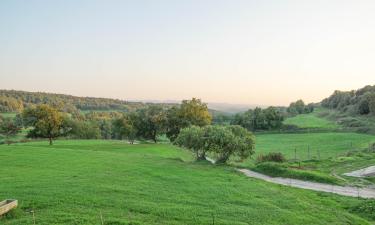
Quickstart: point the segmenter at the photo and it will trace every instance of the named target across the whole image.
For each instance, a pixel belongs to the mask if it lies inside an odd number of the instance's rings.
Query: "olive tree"
[[[244,160],[254,154],[254,149],[255,139],[253,134],[241,126],[236,125],[226,126],[213,125],[203,127],[193,126],[182,129],[174,143],[182,147],[185,147],[193,152],[198,160],[204,159],[207,153],[210,153],[216,156],[216,163],[226,163],[232,155]]]

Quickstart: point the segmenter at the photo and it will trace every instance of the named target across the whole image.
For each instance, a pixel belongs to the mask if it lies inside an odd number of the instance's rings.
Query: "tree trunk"
[[[53,144],[52,139],[52,137],[49,137],[49,145],[52,145]]]

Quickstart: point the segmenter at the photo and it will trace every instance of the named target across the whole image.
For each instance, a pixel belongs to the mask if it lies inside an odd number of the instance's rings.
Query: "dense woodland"
[[[369,85],[357,90],[347,91],[340,91],[336,90],[332,95],[322,101],[321,104],[322,106],[327,108],[334,109],[347,113],[351,115],[375,115],[375,86]]]
[[[132,102],[115,99],[104,98],[82,97],[78,97],[69,95],[48,93],[38,92],[32,92],[9,90],[0,90],[0,112],[21,112],[25,108],[40,104],[47,104],[59,109],[64,112],[76,113],[80,110],[102,110],[131,111],[143,107],[148,104],[143,103],[139,102]],[[162,105],[168,105],[167,103]]]

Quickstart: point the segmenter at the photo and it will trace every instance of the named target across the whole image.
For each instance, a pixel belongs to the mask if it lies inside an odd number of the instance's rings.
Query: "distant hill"
[[[80,110],[86,111],[89,110],[95,110],[108,111],[112,110],[121,111],[129,111],[146,106],[153,103],[132,102],[118,99],[103,98],[87,97],[79,97],[70,95],[40,92],[32,92],[12,90],[0,90],[0,112],[18,112],[23,110],[23,108],[38,104],[47,104],[52,105],[61,109],[67,112],[72,112]],[[160,104],[158,105],[169,106],[173,104]]]

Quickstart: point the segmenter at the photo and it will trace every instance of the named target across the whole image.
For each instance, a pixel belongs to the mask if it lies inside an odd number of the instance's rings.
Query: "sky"
[[[0,89],[8,89],[62,93],[80,96],[106,97],[130,100],[178,100],[196,97],[206,102],[220,102],[239,104],[284,105],[301,98],[306,102],[319,102],[336,90],[351,90],[375,83],[375,1],[355,0],[293,0],[187,0],[183,1],[167,0],[28,0],[0,0]]]

